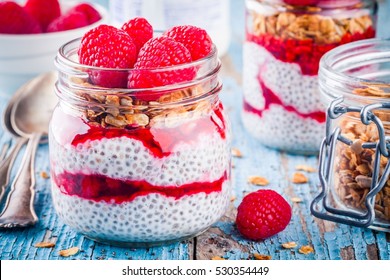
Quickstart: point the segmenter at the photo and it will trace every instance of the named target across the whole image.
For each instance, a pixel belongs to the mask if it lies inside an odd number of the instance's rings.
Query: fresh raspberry
[[[284,0],[285,3],[291,5],[301,6],[308,5],[313,6],[317,4],[319,4],[317,3],[321,1],[319,0]]]
[[[198,27],[193,26],[189,25],[184,25],[182,26],[177,26],[173,27],[164,33],[164,35],[170,37],[176,41],[181,43],[190,51],[191,55],[193,61],[197,60],[206,56],[209,54],[212,48],[212,41],[210,37],[205,30]]]
[[[243,200],[239,206],[236,221],[238,231],[245,237],[256,241],[270,237],[285,229],[291,219],[292,212],[290,206],[284,198],[276,192],[272,190],[258,190],[247,195]]]
[[[88,20],[85,14],[81,13],[82,12],[73,11],[73,12],[65,14],[55,19],[49,24],[47,28],[47,32],[57,32],[61,31],[70,30],[83,27],[89,25]]]
[[[168,37],[162,36],[153,38],[148,41],[144,45],[141,49],[134,68],[141,69],[146,69],[171,66],[187,63],[192,61],[190,52],[184,45]]]
[[[92,24],[98,21],[102,18],[100,14],[94,7],[87,3],[83,3],[79,4],[70,9],[68,13],[79,12],[83,13],[87,18],[88,24]]]
[[[112,26],[105,25],[101,25],[90,30],[83,37],[78,52],[80,63],[91,66],[98,67],[122,69],[132,68],[136,60],[136,47],[130,36],[123,31]],[[127,86],[127,72],[98,70],[100,71],[92,71],[91,76],[92,83],[101,86],[111,88],[122,88]]]
[[[55,19],[61,15],[61,11],[59,1],[57,0],[27,0],[26,5],[25,3],[24,9],[38,21],[43,31],[46,31],[48,25]]]
[[[30,34],[41,33],[42,30],[38,22],[30,15],[19,5],[14,2],[7,1],[3,2],[0,2],[0,34]]]
[[[186,68],[178,70],[172,70],[160,71],[157,73],[152,71],[151,69],[159,68],[177,65],[191,62],[191,55],[187,48],[182,44],[168,37],[163,36],[150,39],[140,50],[138,58],[134,68],[139,70],[132,71],[132,72],[129,76],[128,88],[149,88],[174,84],[191,80],[194,78],[195,73],[193,68]]]
[[[124,24],[121,29],[125,31],[133,40],[136,45],[137,49],[137,53],[138,55],[139,51],[146,42],[153,37],[153,29],[149,22],[144,18],[137,17],[139,18],[136,18],[132,19]]]

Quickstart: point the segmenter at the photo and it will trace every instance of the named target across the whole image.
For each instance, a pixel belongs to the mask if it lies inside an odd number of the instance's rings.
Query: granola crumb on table
[[[308,182],[309,180],[303,173],[299,172],[295,172],[293,175],[292,179],[291,181],[296,184],[303,184]]]
[[[269,182],[265,177],[257,176],[249,176],[248,181],[251,184],[259,186],[266,186],[270,183]]]

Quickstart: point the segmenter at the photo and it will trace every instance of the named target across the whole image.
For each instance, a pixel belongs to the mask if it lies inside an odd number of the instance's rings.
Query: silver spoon
[[[8,195],[4,209],[0,216],[0,227],[23,227],[35,224],[38,219],[33,206],[35,191],[34,192],[35,180],[34,160],[37,147],[42,136],[47,135],[49,123],[52,112],[58,101],[54,91],[54,87],[57,77],[55,73],[51,72],[40,76],[30,81],[24,88],[23,92],[11,107],[10,116],[10,123],[15,133],[27,139],[28,143],[26,149],[22,162]]]
[[[24,92],[28,86],[28,83],[17,90],[9,101],[4,111],[3,116],[3,127],[11,134],[16,138],[16,142],[9,154],[5,158],[1,163],[0,170],[0,202],[4,195],[6,188],[8,185],[10,177],[10,173],[14,162],[16,158],[20,151],[20,150],[27,141],[27,139],[22,137],[15,132],[11,124],[10,116],[11,114],[11,110],[15,103],[20,97]]]

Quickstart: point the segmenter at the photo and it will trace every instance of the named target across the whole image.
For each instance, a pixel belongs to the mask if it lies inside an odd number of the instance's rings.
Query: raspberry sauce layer
[[[213,192],[221,192],[223,183],[228,179],[227,171],[219,180],[211,182],[197,182],[186,184],[179,186],[156,186],[144,181],[132,181],[113,179],[103,175],[94,174],[90,175],[80,174],[74,174],[67,172],[65,172],[59,175],[51,174],[55,184],[60,187],[61,192],[68,195],[77,196],[81,198],[93,200],[97,202],[102,201],[113,203],[132,202],[136,197],[143,196],[153,193],[157,193],[168,197],[172,197],[175,199],[179,199],[187,195],[191,195],[201,193],[209,194]]]
[[[270,89],[266,86],[260,77],[258,77],[258,81],[261,87],[263,95],[265,101],[264,108],[261,110],[255,108],[248,103],[244,100],[244,110],[258,115],[260,117],[262,117],[264,111],[268,110],[272,104],[279,105],[283,107],[286,111],[295,113],[302,118],[308,118],[316,120],[319,123],[324,123],[326,119],[326,115],[323,111],[319,111],[308,113],[304,113],[300,112],[292,106],[286,106],[276,94]]]
[[[248,32],[246,34],[246,40],[252,42],[256,43],[262,46],[275,56],[274,57],[284,62],[293,62],[299,65],[304,75],[318,75],[319,61],[324,54],[330,50],[340,45],[356,41],[375,37],[375,31],[371,26],[363,33],[355,33],[353,34],[347,33],[342,37],[340,42],[328,44],[317,44],[311,39],[300,40],[292,39],[281,39],[269,34],[259,35],[255,35]]]
[[[59,136],[55,139],[61,144],[65,144],[70,143],[74,146],[86,143],[87,141],[125,137],[140,141],[156,157],[161,158],[169,156],[175,145],[182,143],[186,143],[191,144],[197,140],[197,136],[203,133],[210,134],[217,132],[224,140],[226,137],[225,130],[226,130],[224,117],[222,113],[223,109],[222,103],[215,109],[213,113],[203,117],[191,119],[187,121],[183,121],[179,124],[173,127],[161,126],[153,126],[144,128],[140,127],[134,128],[130,127],[122,128],[105,128],[99,125],[95,125],[90,123],[86,123],[82,118],[72,116],[57,110],[53,116],[53,121],[65,124],[54,133]]]

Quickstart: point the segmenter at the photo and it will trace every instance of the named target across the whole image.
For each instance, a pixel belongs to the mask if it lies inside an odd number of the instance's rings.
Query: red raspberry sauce
[[[94,175],[74,174],[66,172],[57,176],[52,173],[52,177],[55,183],[60,189],[62,193],[96,201],[96,202],[103,201],[110,203],[115,203],[119,204],[125,202],[130,202],[139,196],[144,196],[153,193],[158,193],[167,197],[172,197],[175,199],[179,199],[187,195],[197,194],[202,192],[208,194],[215,192],[220,192],[222,189],[222,185],[227,179],[227,172],[219,179],[213,182],[197,182],[181,185],[183,186],[155,186],[145,181],[131,181],[115,179],[102,175],[92,174]]]
[[[245,40],[256,43],[262,46],[275,56],[274,57],[284,62],[294,62],[300,65],[303,75],[318,75],[319,63],[322,56],[328,51],[340,45],[351,42],[375,37],[375,30],[370,26],[364,33],[356,33],[352,34],[348,33],[344,35],[340,42],[329,44],[317,44],[311,39],[301,40],[277,38],[268,34],[260,35],[258,36],[247,32]]]
[[[320,123],[324,123],[326,119],[326,115],[323,111],[319,111],[308,113],[302,113],[292,106],[288,106],[283,104],[283,103],[280,99],[272,90],[265,86],[265,85],[259,77],[258,79],[260,84],[263,92],[263,96],[265,101],[264,109],[260,110],[256,109],[244,100],[244,110],[258,115],[260,117],[262,117],[264,111],[268,110],[272,104],[279,105],[283,107],[286,111],[294,113],[303,118],[310,118],[315,120]]]

